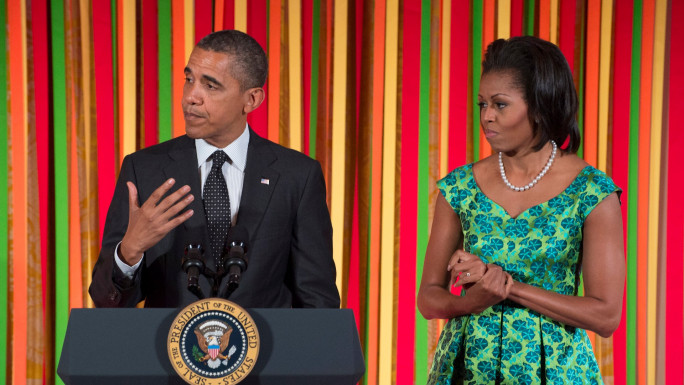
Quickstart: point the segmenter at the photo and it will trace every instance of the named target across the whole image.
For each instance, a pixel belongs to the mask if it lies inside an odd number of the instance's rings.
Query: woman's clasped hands
[[[447,270],[450,274],[449,288],[461,286],[467,291],[464,298],[468,300],[472,307],[472,313],[480,313],[490,307],[506,299],[510,291],[514,281],[510,274],[504,271],[500,266],[493,264],[485,264],[478,256],[468,253],[460,248],[452,256],[447,266]]]

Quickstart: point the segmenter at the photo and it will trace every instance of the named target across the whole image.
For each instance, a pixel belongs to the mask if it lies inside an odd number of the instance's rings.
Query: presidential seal
[[[244,309],[232,302],[217,298],[209,298],[194,303],[181,310],[174,320],[169,331],[167,342],[167,348],[170,361],[176,372],[189,384],[213,385],[218,384],[236,384],[243,380],[252,370],[257,360],[260,344],[259,334],[253,319]]]

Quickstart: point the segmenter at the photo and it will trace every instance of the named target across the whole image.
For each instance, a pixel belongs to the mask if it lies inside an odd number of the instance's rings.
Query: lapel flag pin
[[[270,182],[269,179],[261,178],[261,184],[268,185],[269,185]]]

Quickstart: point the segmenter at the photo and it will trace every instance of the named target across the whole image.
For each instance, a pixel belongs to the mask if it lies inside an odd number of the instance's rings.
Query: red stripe
[[[510,37],[521,36],[523,33],[523,22],[524,4],[524,0],[511,0],[511,28]]]
[[[42,310],[41,319],[43,330],[46,330],[46,305],[49,300],[47,293],[48,261],[48,220],[52,211],[49,199],[50,184],[49,145],[50,114],[49,103],[49,62],[47,42],[50,40],[48,35],[47,8],[47,0],[33,0],[31,4],[31,20],[33,54],[34,100],[36,132],[36,147],[39,205],[40,252],[41,262],[40,268],[41,272],[41,306]],[[47,348],[43,350],[43,361],[48,362],[52,355]],[[43,384],[46,380],[46,369],[47,365],[43,365]]]
[[[311,65],[313,29],[313,0],[302,0],[302,37],[303,49],[302,76],[303,86],[302,90],[303,100],[303,110],[304,112],[302,121],[303,127],[303,145],[302,152],[313,157],[315,154],[309,154],[310,128],[310,120],[309,122],[311,103],[311,75],[312,65]]]
[[[224,4],[223,25],[223,29],[226,30],[235,28],[235,0],[225,0]]]
[[[470,59],[468,55],[471,36],[470,25],[470,12],[469,2],[465,2],[459,6],[452,4],[451,19],[450,78],[450,90],[452,90],[449,100],[449,123],[448,169],[451,170],[466,163],[467,143],[466,138],[469,125],[468,120],[468,82],[470,74],[468,70]]]
[[[559,46],[570,66],[571,72],[574,72],[575,39],[576,15],[576,0],[561,0],[560,9],[560,16],[559,21],[560,25]]]
[[[267,0],[251,0],[247,2],[247,33],[251,36],[261,45],[264,50],[267,50],[268,44],[268,19],[266,16],[268,13]],[[256,110],[250,113],[248,120],[252,129],[259,135],[263,137],[268,137],[268,107],[269,101],[267,97],[260,107]],[[268,95],[268,85],[269,81],[268,79],[264,88],[266,95]],[[269,66],[274,65],[270,61]]]
[[[144,77],[143,81],[144,111],[144,133],[145,131],[144,143],[145,147],[153,145],[159,142],[158,104],[158,31],[157,2],[153,1],[144,1],[142,4],[142,19],[146,21],[142,23],[143,45],[143,58]]]
[[[358,199],[358,167],[355,172],[354,195],[354,202],[352,224],[352,228],[350,254],[349,270],[347,292],[347,300],[346,307],[353,310],[355,317],[361,340],[365,347],[365,339],[362,331],[360,298],[361,298],[360,264],[359,241],[359,221],[358,208],[359,204]],[[363,282],[363,287],[367,286]]]
[[[107,1],[92,0],[93,12],[93,45],[95,84],[97,131],[98,146],[97,150],[98,156],[98,186],[99,228],[100,242],[102,236],[108,207],[114,191],[116,176],[116,158],[114,116],[114,86],[113,82],[112,31],[111,6]]]
[[[205,36],[212,32],[213,12],[212,5],[212,0],[194,0],[195,4],[195,43],[196,44]],[[147,2],[156,3],[153,1],[149,1]],[[143,24],[147,23],[147,20],[143,23]]]
[[[684,24],[680,22],[672,22],[670,33],[669,93],[670,107],[668,114],[669,119],[668,142],[668,167],[667,234],[667,300],[666,307],[665,372],[668,385],[683,383],[682,363],[684,362],[683,346],[684,340],[682,329],[684,318],[682,310],[684,294],[682,284],[682,280],[684,248],[683,240],[684,236],[684,202],[679,197],[684,187],[681,170],[679,166],[680,159],[679,153],[684,145],[684,117],[675,102],[684,86],[684,75],[680,70],[684,64]],[[684,3],[680,1],[671,1],[671,15],[684,15]]]
[[[420,50],[421,0],[404,0],[404,11],[402,57],[402,73],[401,148],[401,159],[400,222],[399,287],[397,321],[397,385],[413,384],[415,373],[415,343],[414,339],[415,321],[416,269],[417,200],[418,170],[418,148],[417,143],[419,122],[420,60]],[[425,373],[420,373],[421,380]]]
[[[623,36],[614,40],[614,58],[613,107],[613,127],[612,176],[615,182],[624,189],[628,186],[629,145],[630,111],[631,58],[632,40],[632,5],[625,2],[616,2],[615,15],[615,36]],[[621,322],[614,336],[613,342],[614,346],[614,367],[615,385],[625,384],[626,376],[626,292],[624,297]],[[630,199],[630,191],[625,189],[622,195],[622,204],[623,226],[626,240],[628,199]]]

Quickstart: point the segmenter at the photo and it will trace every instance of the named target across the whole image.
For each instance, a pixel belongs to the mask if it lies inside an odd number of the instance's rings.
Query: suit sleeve
[[[113,197],[108,210],[100,253],[92,274],[92,281],[88,291],[96,307],[133,307],[144,298],[141,288],[141,281],[145,268],[144,261],[131,280],[125,276],[116,264],[114,258],[115,249],[122,239],[127,229],[129,212],[128,191],[126,182],[130,181],[137,185],[133,164],[131,157],[127,155],[124,159]]]
[[[340,308],[340,298],[336,283],[336,272],[332,252],[332,226],[329,212],[326,202],[326,188],[320,164],[316,161],[309,170],[305,186],[297,212],[297,216],[294,224],[290,266],[293,282],[292,288],[293,298],[293,307]]]

